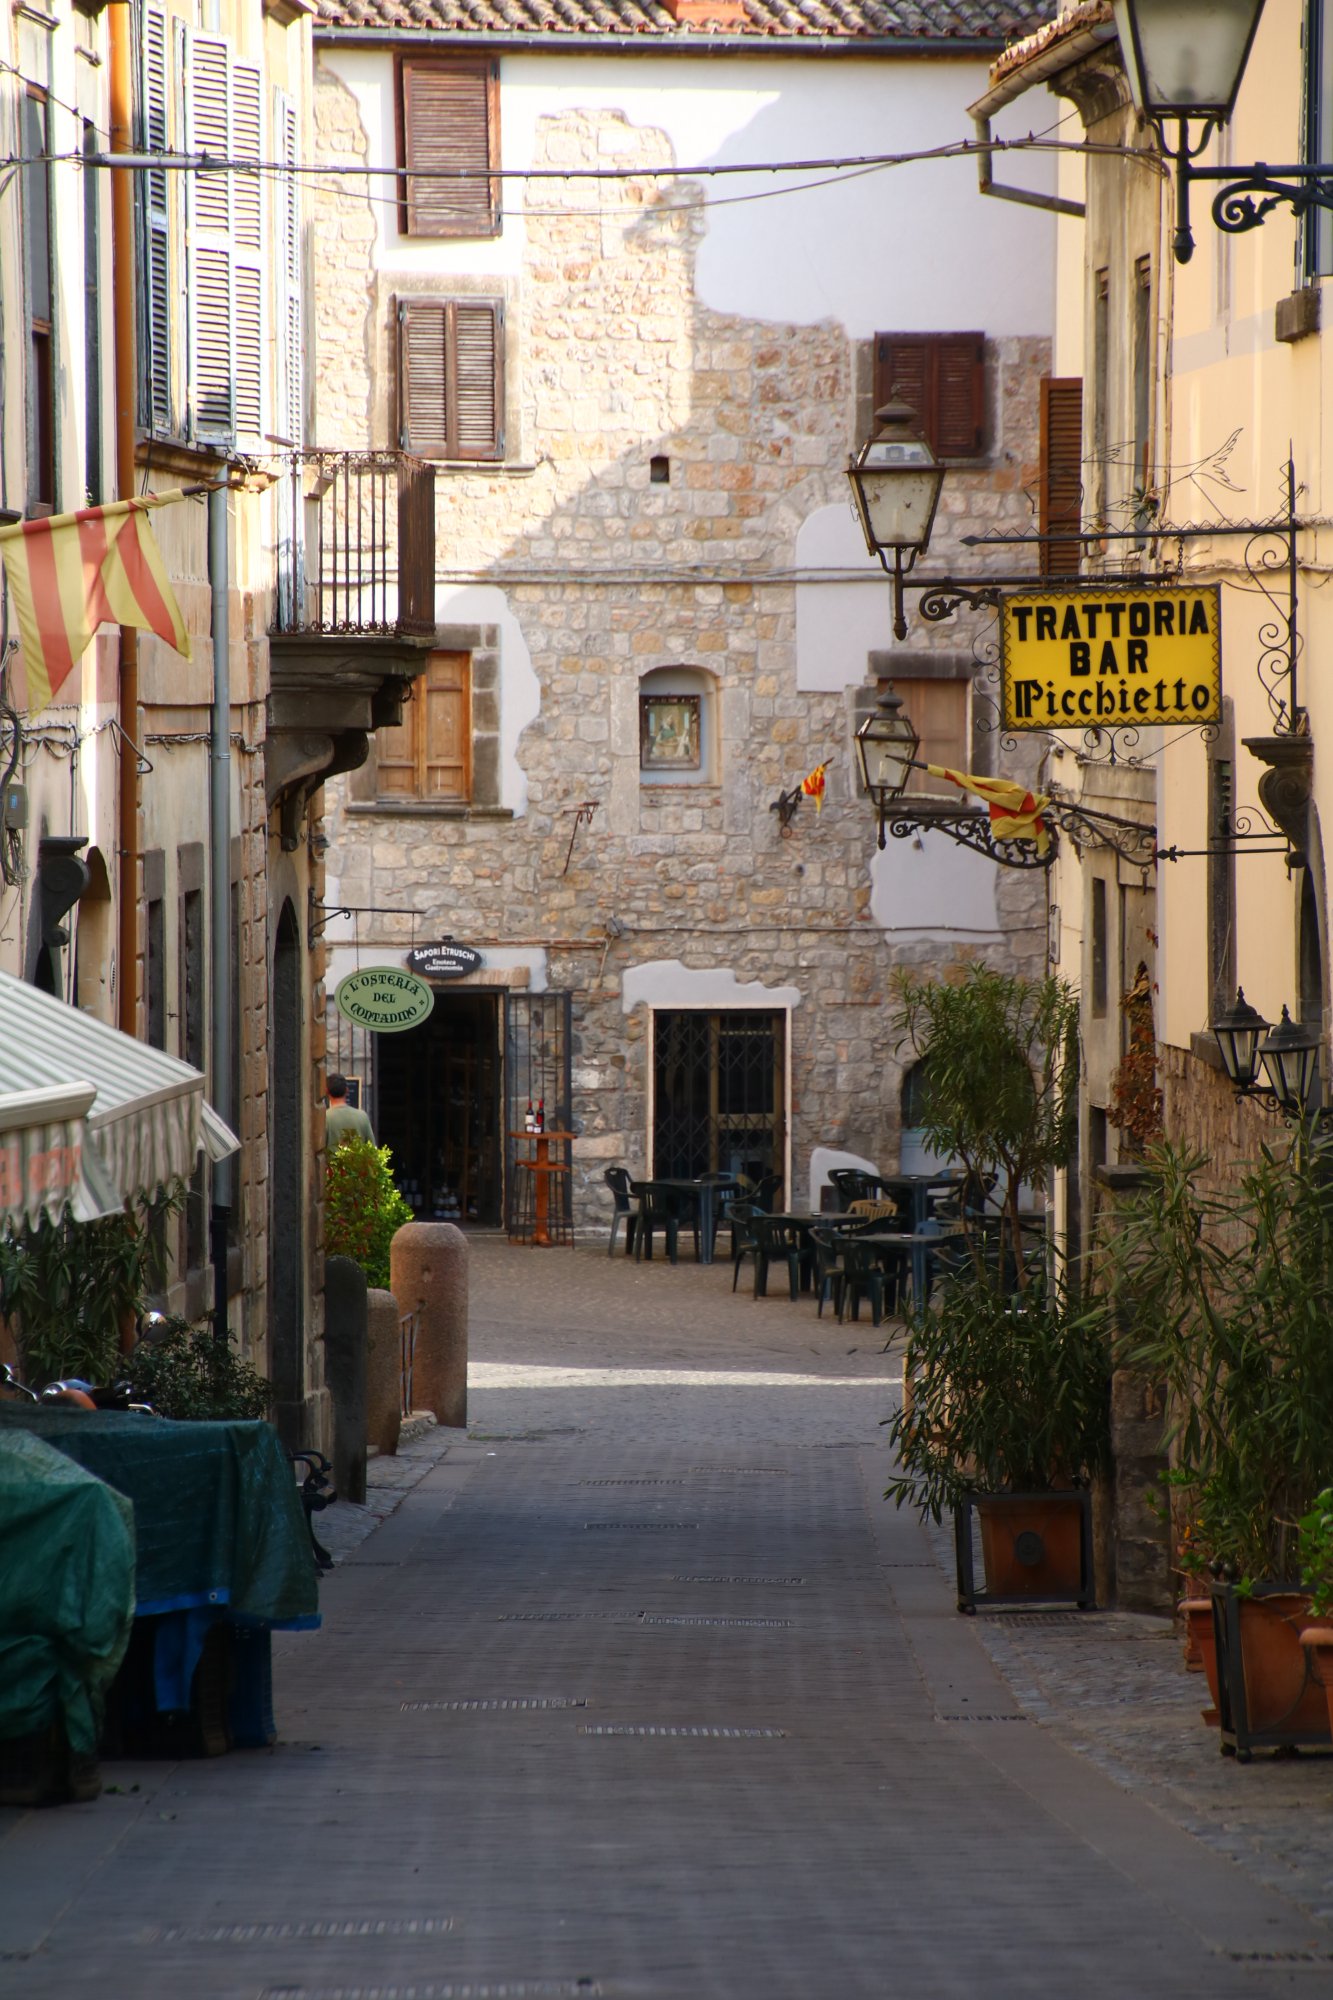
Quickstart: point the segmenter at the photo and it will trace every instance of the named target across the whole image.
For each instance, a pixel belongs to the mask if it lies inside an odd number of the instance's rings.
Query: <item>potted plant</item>
[[[1128,1361],[1164,1383],[1169,1407],[1170,1495],[1190,1526],[1180,1568],[1206,1581],[1216,1659],[1216,1693],[1224,1750],[1248,1758],[1252,1750],[1330,1741],[1327,1709],[1299,1642],[1310,1608],[1298,1552],[1299,1525],[1333,1475],[1333,1197],[1332,1158],[1312,1128],[1303,1126],[1283,1145],[1267,1146],[1229,1187],[1209,1181],[1207,1158],[1162,1143],[1148,1155],[1149,1179],[1111,1244]]]
[[[1100,1301],[1079,1299],[1067,1282],[1031,1273],[1021,1300],[1014,1300],[988,1270],[966,1269],[911,1321],[905,1371],[914,1392],[888,1426],[899,1466],[885,1493],[899,1505],[909,1502],[937,1522],[948,1508],[955,1516],[959,1610],[972,1610],[977,1600],[971,1566],[971,1516],[975,1509],[980,1524],[988,1599],[1070,1599],[1084,1606],[1092,1601],[1088,1485],[1105,1461],[1109,1436],[1107,1315]]]
[[[1310,1623],[1301,1630],[1300,1639],[1311,1676],[1323,1688],[1329,1713],[1330,1729],[1333,1733],[1333,1486],[1323,1490],[1300,1523],[1298,1548],[1303,1581],[1310,1592]]]
[[[980,1277],[990,1265],[997,1286],[1022,1293],[1033,1258],[1025,1254],[1022,1209],[1024,1194],[1045,1192],[1056,1169],[1066,1164],[1077,1135],[1078,998],[1068,983],[1052,976],[1034,981],[971,962],[951,977],[933,980],[904,969],[895,976],[896,1006],[891,1025],[920,1060],[925,1084],[920,1116],[926,1142],[935,1155],[964,1169],[964,1189],[995,1188],[996,1213],[987,1218],[965,1199],[961,1218],[971,1258]]]

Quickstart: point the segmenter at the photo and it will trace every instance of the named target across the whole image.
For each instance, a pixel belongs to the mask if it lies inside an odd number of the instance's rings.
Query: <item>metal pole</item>
[[[133,627],[120,627],[118,708],[120,743],[117,807],[117,1017],[120,1030],[134,1037],[138,1030],[139,808],[140,800],[139,761],[129,746],[142,740],[139,719],[138,631]],[[112,174],[112,270],[117,498],[133,497],[135,482],[136,366],[136,276],[132,170],[118,167]],[[128,3],[109,7],[110,138],[113,152],[127,151],[132,141],[132,19]],[[88,185],[84,198],[96,198]]]
[[[209,493],[208,547],[213,665],[213,696],[210,723],[210,904],[211,1102],[225,1122],[234,1127],[238,1108],[232,1103],[232,1012],[234,969],[231,962],[231,819],[229,569],[229,492],[225,486]],[[211,1246],[214,1276],[214,1335],[221,1341],[227,1341],[227,1261],[234,1155],[212,1167]]]

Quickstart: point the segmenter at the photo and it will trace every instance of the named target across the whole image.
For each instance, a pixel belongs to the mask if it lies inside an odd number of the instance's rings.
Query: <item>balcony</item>
[[[270,808],[283,807],[283,845],[296,845],[297,824],[309,795],[326,777],[364,762],[372,730],[398,721],[411,680],[421,674],[434,636],[435,554],[434,467],[398,451],[307,451],[287,454],[279,484],[275,616],[271,630],[266,789]]]

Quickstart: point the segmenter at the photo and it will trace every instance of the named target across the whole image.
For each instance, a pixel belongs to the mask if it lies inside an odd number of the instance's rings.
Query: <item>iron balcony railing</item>
[[[286,454],[281,492],[276,633],[430,635],[434,630],[435,511],[433,466],[399,451],[340,451],[310,449]]]

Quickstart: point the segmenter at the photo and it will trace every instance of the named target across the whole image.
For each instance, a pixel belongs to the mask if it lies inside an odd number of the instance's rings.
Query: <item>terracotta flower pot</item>
[[[1323,1691],[1328,1711],[1330,1733],[1333,1737],[1333,1623],[1322,1623],[1305,1627],[1300,1633],[1300,1642],[1311,1676]]]
[[[1186,1667],[1205,1674],[1212,1704],[1201,1712],[1203,1720],[1210,1726],[1218,1725],[1218,1671],[1211,1601],[1206,1599],[1185,1599],[1180,1608],[1186,1631]]]
[[[1300,1635],[1308,1628],[1309,1596],[1299,1591],[1275,1591],[1238,1599],[1241,1663],[1249,1734],[1283,1731],[1318,1736],[1333,1734],[1325,1690],[1309,1673]]]
[[[988,1496],[977,1500],[987,1595],[998,1597],[1077,1597],[1082,1582],[1081,1531],[1083,1512],[1082,1499],[1071,1493],[1055,1493],[1032,1496]]]

